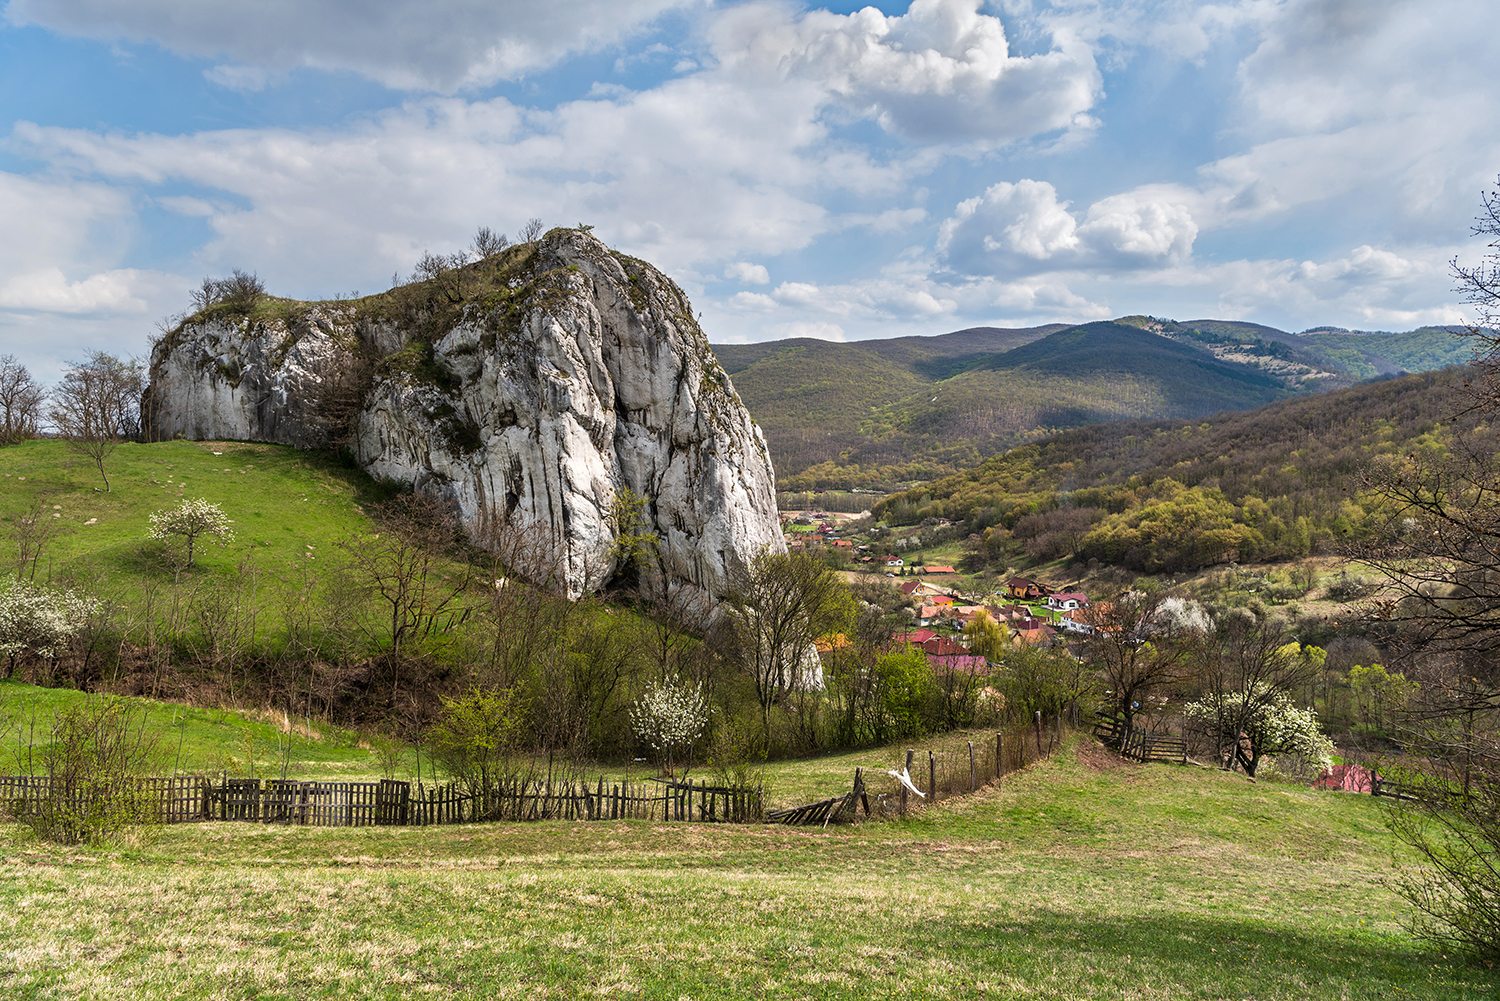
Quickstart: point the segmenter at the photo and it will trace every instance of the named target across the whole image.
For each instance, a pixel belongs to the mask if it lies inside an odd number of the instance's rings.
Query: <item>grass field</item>
[[[118,851],[57,849],[30,842],[15,828],[0,828],[0,994],[17,998],[609,997],[614,998],[1300,998],[1491,998],[1500,974],[1463,965],[1411,939],[1401,928],[1404,906],[1382,883],[1392,866],[1380,801],[1260,783],[1197,768],[1118,764],[1089,745],[908,821],[826,830],[621,823],[484,825],[429,829],[299,829],[233,824],[171,826]]]
[[[301,565],[318,570],[336,557],[335,543],[371,525],[359,505],[384,495],[366,475],[312,453],[274,445],[227,442],[172,442],[120,445],[106,462],[112,489],[106,493],[93,463],[70,450],[63,441],[35,440],[0,449],[0,529],[6,529],[38,502],[61,530],[42,555],[37,580],[79,586],[127,605],[138,604],[149,580],[170,581],[174,575],[161,556],[161,544],[148,540],[150,514],[176,507],[183,499],[201,497],[220,505],[233,522],[234,540],[226,546],[205,538],[196,546],[196,566],[184,574],[189,581],[234,576],[240,567],[283,578],[301,574]],[[266,610],[273,621],[280,613],[274,605]]]

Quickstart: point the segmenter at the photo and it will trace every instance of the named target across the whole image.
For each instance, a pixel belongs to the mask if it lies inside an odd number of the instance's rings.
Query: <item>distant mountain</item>
[[[1403,334],[1317,330],[1296,334],[1257,324],[1209,319],[1182,322],[1142,316],[1097,323],[1016,328],[976,327],[936,336],[842,343],[805,339],[713,347],[751,413],[767,435],[781,490],[856,486],[888,488],[972,467],[995,453],[1066,429],[1108,420],[1199,416],[1253,408],[1292,395],[1344,387],[1373,376],[1436,369],[1468,359],[1467,343],[1445,328],[1423,328]]]

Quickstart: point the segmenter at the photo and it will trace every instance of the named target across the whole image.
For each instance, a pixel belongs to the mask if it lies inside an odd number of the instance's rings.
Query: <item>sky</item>
[[[1469,229],[1500,169],[1500,94],[1488,49],[1500,26],[1495,0],[945,0],[817,6],[759,0],[264,0],[252,5],[195,0],[8,0],[0,10],[0,347],[48,383],[91,350],[146,357],[152,335],[189,305],[189,290],[236,267],[259,275],[272,293],[310,300],[385,290],[424,254],[464,250],[480,225],[514,236],[533,217],[548,226],[588,224],[610,246],[658,265],[688,291],[714,343],[804,336],[848,340],[1124,316],[1244,319],[1295,331],[1321,325],[1388,331],[1464,320],[1449,262],[1476,263],[1487,249]]]

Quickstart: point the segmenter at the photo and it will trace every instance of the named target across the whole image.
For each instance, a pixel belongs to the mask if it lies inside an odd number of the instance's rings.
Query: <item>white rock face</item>
[[[530,266],[527,286],[506,304],[469,302],[460,320],[434,339],[425,365],[389,365],[365,397],[352,447],[359,461],[373,475],[396,479],[453,499],[472,524],[494,526],[529,577],[552,577],[573,597],[595,589],[615,576],[617,527],[611,514],[626,491],[645,501],[642,513],[660,542],[658,569],[669,580],[723,595],[733,570],[764,548],[782,551],[771,464],[763,439],[716,360],[683,292],[652,267],[614,254],[585,232],[556,229],[545,238]],[[343,351],[351,326],[363,344],[390,355],[402,344],[389,325],[357,319],[352,311],[291,328],[238,330],[225,323],[205,323],[158,347],[152,362],[153,425],[161,436],[252,439],[306,445],[319,381]],[[426,347],[407,334],[407,352]]]
[[[238,317],[216,317],[163,339],[153,351],[150,386],[143,404],[143,423],[158,441],[176,438],[268,441],[302,447],[318,447],[326,443],[324,432],[314,410],[325,377],[347,354],[353,336],[353,312],[314,307],[293,322],[278,320],[253,325]]]

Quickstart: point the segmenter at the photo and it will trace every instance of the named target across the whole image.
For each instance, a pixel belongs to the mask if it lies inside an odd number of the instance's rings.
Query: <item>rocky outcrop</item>
[[[257,439],[296,445],[326,445],[336,424],[347,430],[347,444],[365,470],[451,499],[485,539],[502,548],[522,574],[553,579],[573,597],[601,586],[622,570],[618,543],[622,535],[655,534],[658,554],[646,563],[646,575],[723,595],[734,569],[763,548],[783,547],[776,516],[773,473],[766,447],[676,285],[648,264],[614,253],[584,231],[556,229],[536,245],[513,249],[503,261],[455,271],[447,287],[298,310],[272,318],[206,316],[187,322],[153,351],[150,425],[160,437]],[[363,364],[359,394],[349,419],[333,417],[338,391]]]

